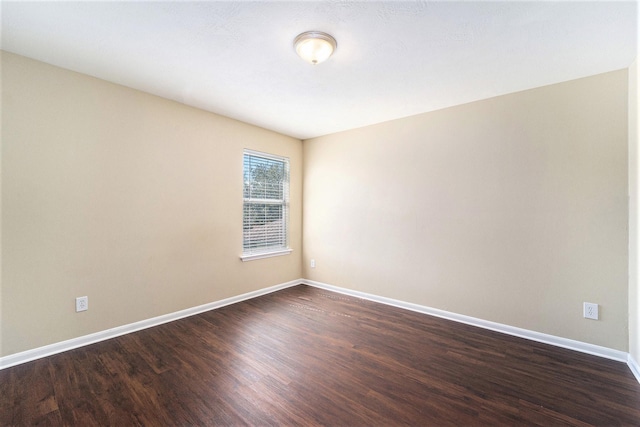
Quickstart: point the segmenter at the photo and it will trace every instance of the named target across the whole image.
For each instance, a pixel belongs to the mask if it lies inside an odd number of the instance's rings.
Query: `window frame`
[[[243,202],[242,227],[242,254],[240,257],[242,261],[247,261],[285,255],[291,254],[292,250],[289,245],[289,236],[290,232],[289,227],[290,205],[290,162],[288,157],[271,154],[248,149],[244,149],[242,158],[243,182],[242,196]],[[247,219],[246,216],[246,206],[250,204],[280,206],[282,207],[282,212],[284,243],[279,246],[273,246],[252,250],[245,247],[246,235],[245,223]],[[245,176],[246,160],[247,156],[263,159],[269,161],[280,162],[284,164],[285,179],[282,185],[282,199],[265,199],[245,197]]]

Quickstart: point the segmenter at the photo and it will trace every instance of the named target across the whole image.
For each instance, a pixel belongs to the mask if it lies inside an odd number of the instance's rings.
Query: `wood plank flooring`
[[[330,426],[453,425],[482,425],[601,426],[640,425],[640,386],[625,364],[500,334],[461,324],[301,285],[237,304],[0,371],[0,425],[156,426],[185,425],[326,425]]]

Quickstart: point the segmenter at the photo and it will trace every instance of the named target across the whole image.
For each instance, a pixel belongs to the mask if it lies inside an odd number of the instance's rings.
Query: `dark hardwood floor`
[[[500,334],[474,327],[305,286],[298,286],[223,308],[0,371],[0,425],[137,425],[154,426],[179,425],[282,425],[376,426],[403,425],[554,425],[597,426],[640,425],[640,386],[625,364]]]

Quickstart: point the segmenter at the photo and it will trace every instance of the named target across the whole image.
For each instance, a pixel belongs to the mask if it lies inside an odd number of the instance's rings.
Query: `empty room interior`
[[[638,2],[398,2],[18,2],[0,2],[1,30],[0,425],[640,425],[639,155]]]

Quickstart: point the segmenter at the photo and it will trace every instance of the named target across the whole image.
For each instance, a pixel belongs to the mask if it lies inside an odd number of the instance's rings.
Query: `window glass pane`
[[[244,159],[244,198],[265,199],[284,199],[285,162],[261,158],[245,154]]]
[[[284,247],[285,243],[284,223],[284,219],[283,205],[250,204],[246,203],[244,207],[244,214],[245,218],[244,225],[244,247],[245,251],[250,250],[270,248]]]

